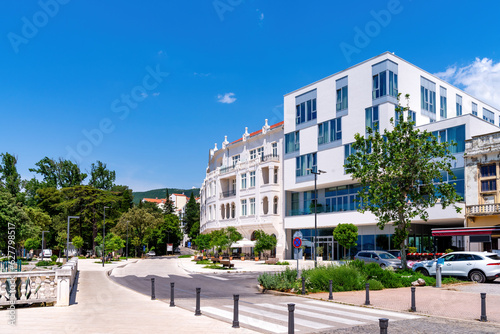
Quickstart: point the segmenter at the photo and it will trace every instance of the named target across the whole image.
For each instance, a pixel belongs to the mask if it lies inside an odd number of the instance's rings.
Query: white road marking
[[[336,310],[332,308],[328,308],[322,307],[303,304],[296,304],[296,307],[304,308],[312,310],[317,311],[328,313],[332,313],[353,318],[360,318],[364,320],[374,321],[378,322],[380,317],[372,316],[364,314],[356,313],[353,311],[346,311]],[[363,310],[359,310],[357,311],[361,311]]]
[[[361,321],[347,319],[338,317],[321,314],[316,313],[302,310],[301,309],[296,307],[294,313],[297,315],[302,315],[314,318],[318,318],[324,320],[340,323],[351,325],[359,325],[366,324],[363,322],[359,322]],[[278,305],[270,304],[258,304],[256,305],[272,309],[282,309],[282,307]]]
[[[278,320],[288,322],[288,315],[271,312],[255,308],[242,305],[239,305],[239,310],[245,312],[254,314],[263,317],[269,317]],[[334,326],[311,321],[298,318],[294,317],[294,324],[316,329],[320,329],[329,328]],[[287,307],[281,307],[280,310],[284,312],[288,312]],[[228,305],[224,306],[228,308],[233,308],[233,306]]]
[[[207,277],[220,280],[229,280],[229,278],[221,277],[217,276],[205,275],[205,277]]]
[[[406,319],[415,319],[420,318],[420,316],[408,315],[403,313],[399,313],[395,312],[368,308],[354,306],[339,304],[331,302],[315,301],[312,300],[307,302],[308,303],[319,305],[326,307],[342,309],[360,312],[375,314],[384,315],[390,317],[394,317]]]
[[[240,323],[245,324],[262,329],[272,332],[277,333],[287,333],[289,328],[282,326],[273,323],[250,317],[243,315],[239,315],[239,319],[238,319]],[[224,318],[228,319],[232,321],[233,319],[233,313],[228,311],[223,310],[213,307],[205,307],[201,309],[202,313],[208,313]]]

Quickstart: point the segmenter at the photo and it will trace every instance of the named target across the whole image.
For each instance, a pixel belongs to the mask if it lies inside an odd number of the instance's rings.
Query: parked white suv
[[[454,252],[444,255],[439,258],[444,260],[444,264],[441,269],[442,276],[451,276],[466,277],[473,281],[480,283],[484,283],[486,281],[492,281],[499,277],[500,277],[500,257],[497,253],[481,252]],[[412,269],[417,272],[420,272],[427,276],[429,275],[436,276],[436,266],[437,260],[430,260],[428,261],[422,261],[414,264]]]
[[[39,257],[42,257],[42,252],[43,252],[43,257],[46,258],[44,257],[50,258],[52,255],[52,250],[50,249],[43,249],[42,251],[40,254],[39,252]]]

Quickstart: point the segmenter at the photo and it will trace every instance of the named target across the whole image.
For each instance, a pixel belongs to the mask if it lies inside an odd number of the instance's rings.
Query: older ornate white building
[[[280,163],[283,153],[283,122],[269,126],[266,119],[263,129],[249,134],[247,127],[241,139],[229,143],[226,136],[221,149],[217,149],[217,144],[210,151],[206,177],[202,185],[200,193],[201,199],[201,214],[200,229],[202,233],[208,233],[212,231],[230,226],[236,227],[243,237],[252,240],[254,231],[260,229],[269,234],[274,234],[277,238],[276,256],[282,259],[285,251],[285,232],[283,228],[283,212],[282,169]]]

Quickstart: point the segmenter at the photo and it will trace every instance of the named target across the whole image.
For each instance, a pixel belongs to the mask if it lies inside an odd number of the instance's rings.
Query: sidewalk
[[[194,317],[194,313],[177,307],[169,307],[168,303],[155,300],[114,283],[107,276],[106,272],[127,262],[123,261],[116,264],[106,264],[104,268],[92,260],[79,260],[79,274],[76,298],[76,303],[68,307],[40,307],[20,308],[16,310],[16,327],[8,324],[8,311],[0,311],[0,333],[32,334],[65,333],[71,334],[84,333],[154,333],[158,332],[185,333],[257,333],[243,328],[234,329],[227,323],[204,316]]]

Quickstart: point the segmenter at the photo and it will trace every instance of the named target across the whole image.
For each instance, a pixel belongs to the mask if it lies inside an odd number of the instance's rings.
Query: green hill
[[[165,198],[167,188],[163,189],[157,189],[141,192],[133,192],[134,199],[133,200],[134,203],[137,204],[144,198],[158,198],[160,199]],[[188,189],[184,189],[168,188],[168,191],[170,195],[174,193],[183,194],[189,197],[194,193],[194,197],[199,197],[200,192],[200,188]]]

